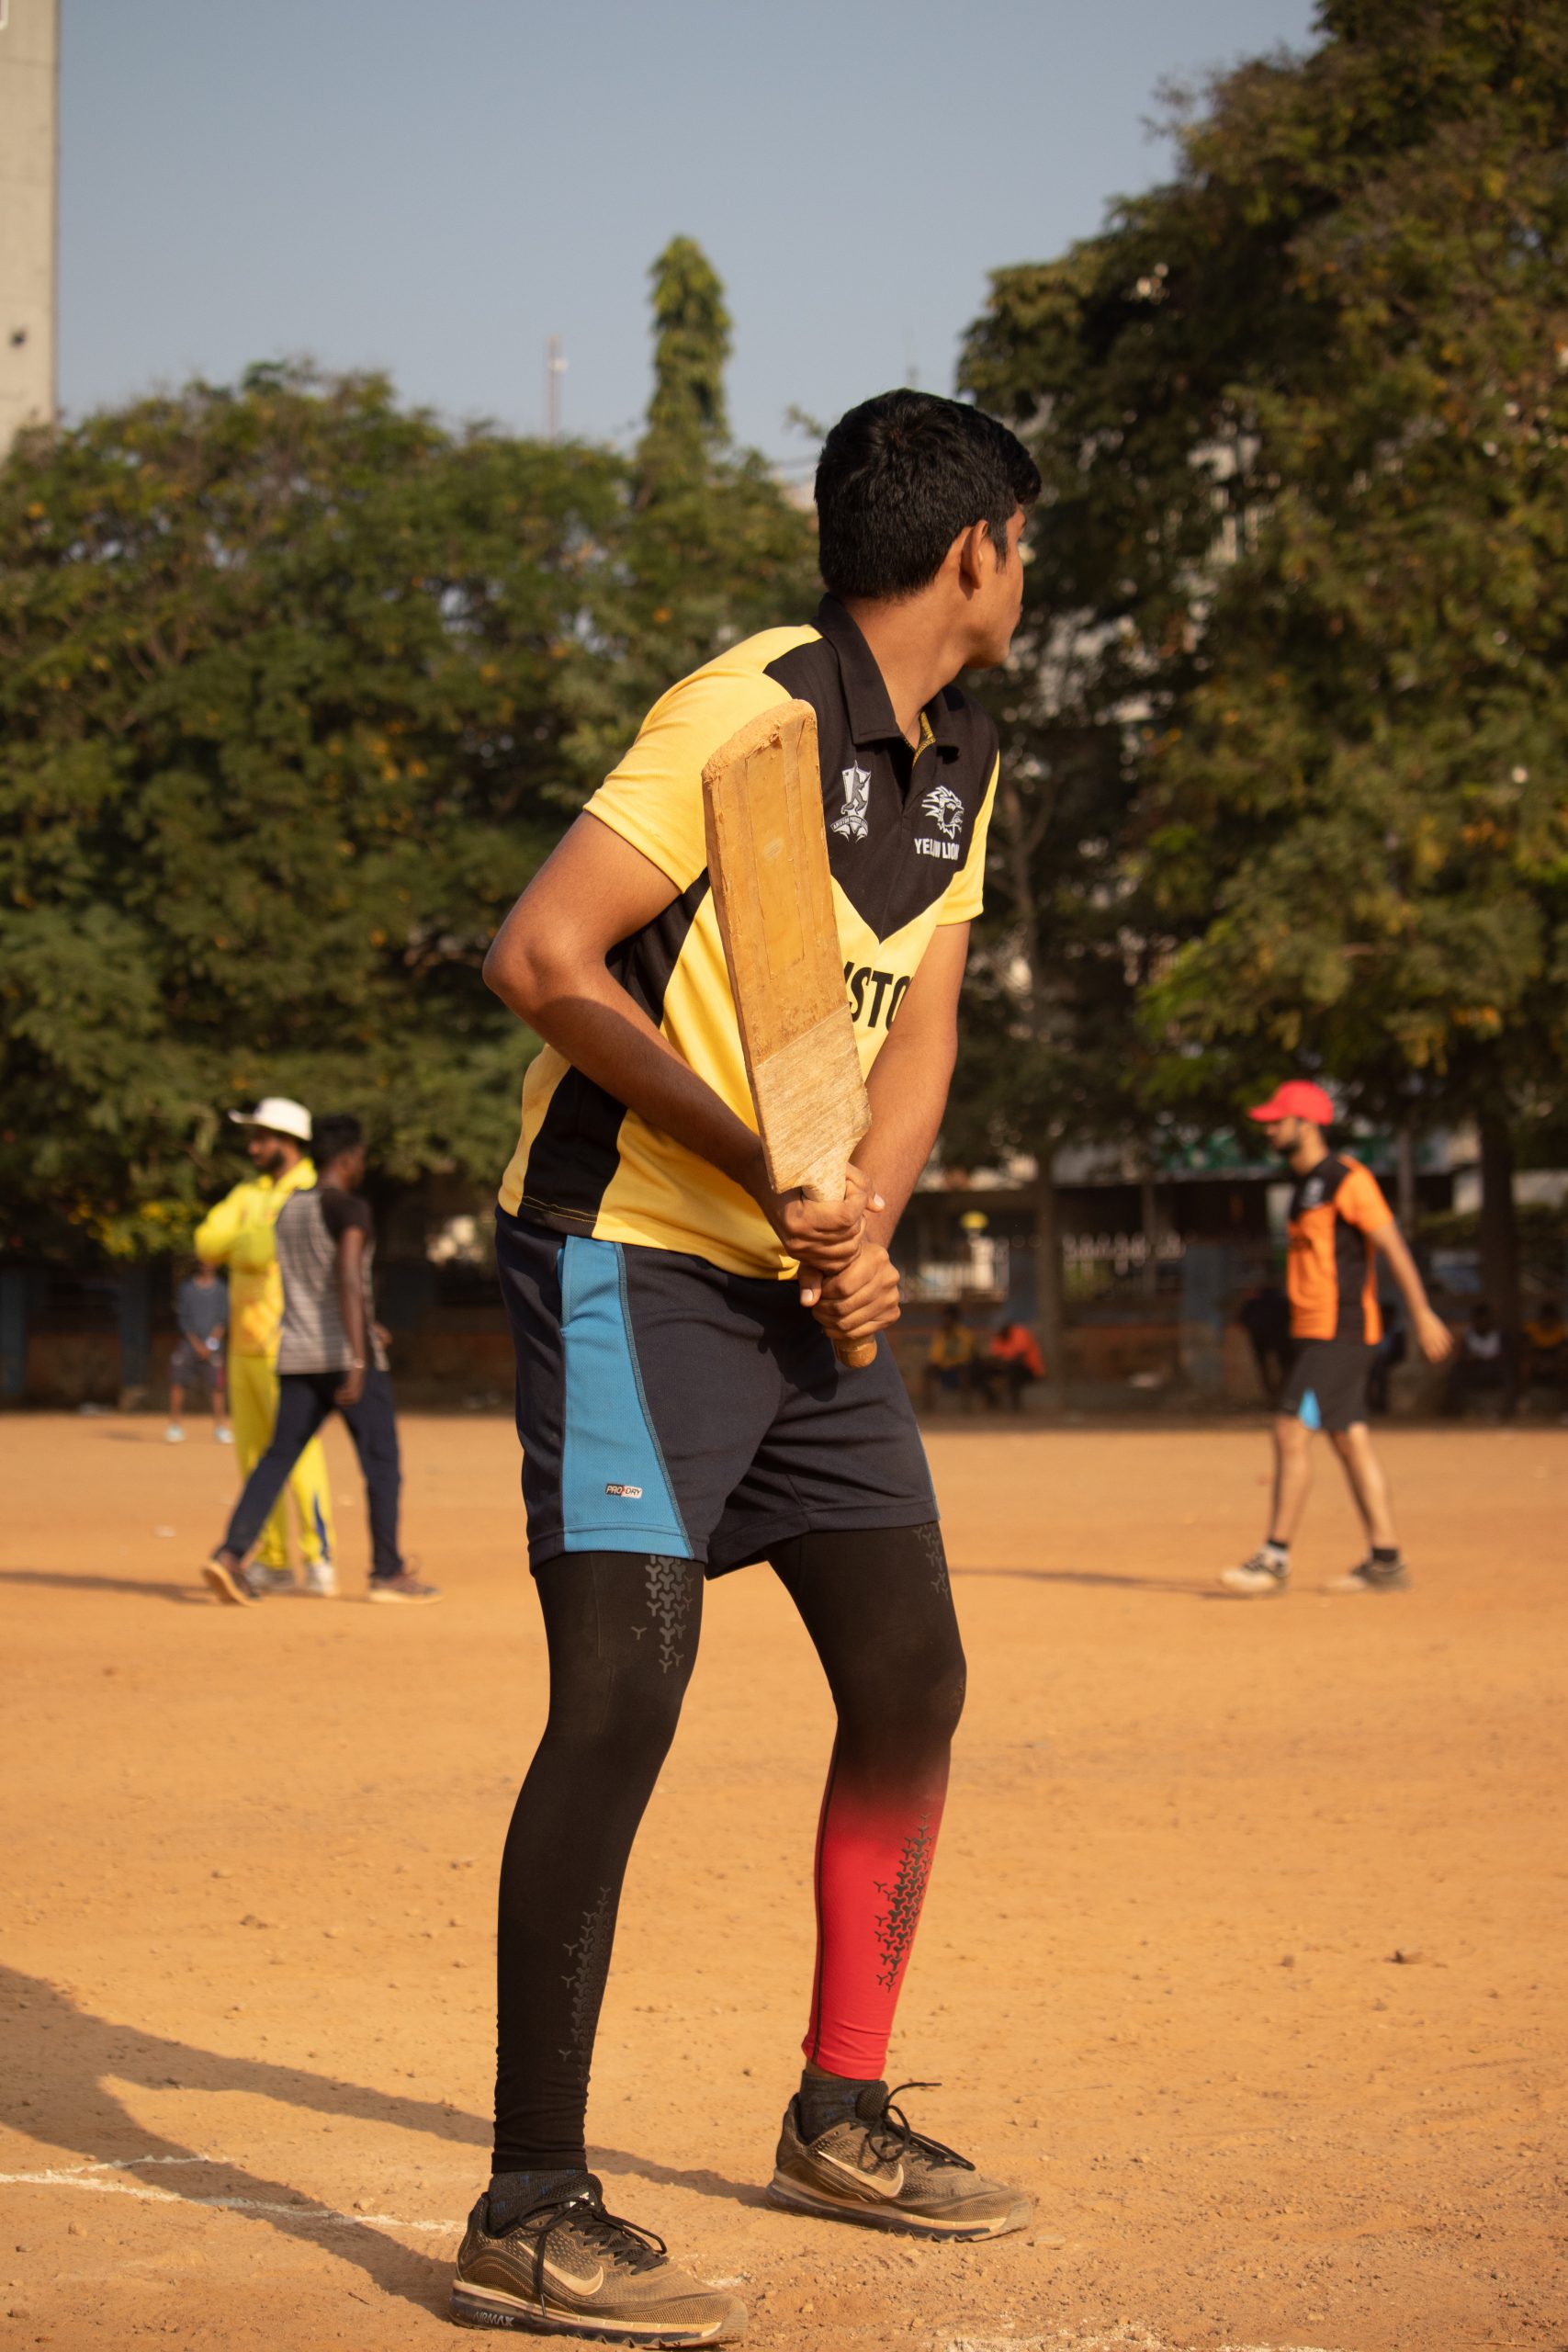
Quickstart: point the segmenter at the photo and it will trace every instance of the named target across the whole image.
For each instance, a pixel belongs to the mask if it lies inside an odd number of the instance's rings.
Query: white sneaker
[[[181,1425],[171,1422],[166,1428],[164,1433],[164,1442],[171,1444],[181,1443],[186,1441],[186,1431]]]
[[[307,1564],[304,1572],[303,1591],[309,1597],[333,1598],[338,1597],[338,1585],[333,1563],[330,1559]]]
[[[234,1442],[232,1430],[224,1425],[217,1425],[214,1431],[215,1441],[220,1444],[232,1445]]]
[[[1288,1588],[1289,1564],[1263,1545],[1240,1566],[1224,1570],[1219,1579],[1221,1586],[1233,1592],[1256,1597],[1282,1594]]]
[[[279,1595],[293,1592],[296,1589],[295,1572],[288,1566],[277,1567],[254,1563],[248,1572],[251,1588],[255,1595]]]

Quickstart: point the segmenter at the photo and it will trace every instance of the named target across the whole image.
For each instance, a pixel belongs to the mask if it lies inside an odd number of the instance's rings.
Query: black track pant
[[[547,1724],[516,1804],[502,1860],[498,1942],[498,2060],[494,2168],[498,2172],[582,2168],[589,2074],[626,1858],[674,1731],[697,1650],[704,1590],[703,1569],[690,1560],[615,1553],[558,1555],[537,1571],[552,1680]],[[964,1702],[964,1667],[938,1528],[807,1535],[781,1547],[773,1564],[807,1627],[839,1711],[816,1858],[818,1944],[804,2048],[830,2073],[878,2077],[923,1894],[944,1798],[950,1743]]]
[[[223,1541],[224,1548],[243,1560],[254,1547],[300,1454],[334,1409],[342,1414],[355,1449],[365,1482],[371,1537],[373,1579],[395,1577],[402,1568],[399,1542],[400,1462],[391,1384],[387,1373],[367,1365],[360,1400],[348,1407],[336,1405],[336,1392],[344,1375],[340,1372],[280,1374],[278,1407],[271,1440],[243,1490]]]

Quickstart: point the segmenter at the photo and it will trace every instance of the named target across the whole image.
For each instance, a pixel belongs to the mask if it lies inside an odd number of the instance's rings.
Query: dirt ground
[[[909,2100],[916,2120],[1030,2189],[1033,2229],[991,2247],[907,2245],[782,2214],[761,2201],[780,2108],[793,2084],[811,1958],[807,1867],[829,1717],[807,1644],[765,1568],[716,1587],[687,1715],[632,1864],[590,2119],[611,2206],[661,2232],[691,2267],[741,2285],[760,2347],[1012,2348],[1319,2346],[1334,2352],[1568,2346],[1562,2192],[1564,1616],[1568,1616],[1568,1431],[1543,1426],[1388,1435],[1417,1587],[1404,1598],[1330,1600],[1316,1589],[1357,1555],[1348,1511],[1326,1461],[1287,1600],[1227,1601],[1212,1581],[1260,1532],[1266,1441],[1259,1427],[937,1432],[931,1447],[972,1668],[953,1798],[893,2052],[893,2075],[942,2082]],[[367,1614],[356,1481],[339,1430],[328,1439],[346,1535],[347,1599],[221,1610],[195,1576],[230,1497],[233,1461],[198,1421],[177,1452],[154,1419],[27,1418],[0,1422],[6,1876],[0,1900],[0,2342],[73,2347],[140,2340],[305,2352],[452,2343],[441,2309],[459,2223],[486,2174],[492,1877],[512,1798],[543,1710],[542,1648],[521,1548],[513,1437],[499,1419],[408,1421],[408,1540],[447,1597],[434,1610]]]

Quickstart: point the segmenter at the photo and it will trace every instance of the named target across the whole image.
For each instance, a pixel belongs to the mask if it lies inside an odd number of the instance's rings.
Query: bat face
[[[709,868],[764,1153],[775,1190],[801,1188],[841,1198],[849,1157],[871,1121],[845,990],[822,813],[815,715],[807,704],[794,701],[763,713],[721,747],[704,770]]]

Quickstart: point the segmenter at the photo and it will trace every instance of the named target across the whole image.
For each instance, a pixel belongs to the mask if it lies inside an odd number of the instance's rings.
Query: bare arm
[[[363,1273],[365,1234],[358,1227],[347,1227],[337,1240],[337,1275],[342,1318],[353,1363],[336,1391],[336,1400],[341,1406],[356,1403],[363,1393],[367,1353],[367,1339]]]
[[[883,1205],[868,1207],[862,1250],[850,1268],[823,1281],[814,1300],[802,1285],[802,1297],[834,1338],[866,1338],[898,1319],[897,1277],[887,1252],[897,1223],[940,1130],[957,1051],[957,1005],[967,954],[968,924],[939,927],[913,978],[867,1081],[874,1124],[855,1154],[874,1196],[880,1195]]]
[[[858,1181],[843,1204],[813,1204],[772,1193],[758,1136],[672,1049],[654,1023],[606,967],[610,949],[650,922],[673,901],[673,888],[665,874],[608,827],[585,815],[578,820],[510,912],[486,956],[483,978],[495,994],[590,1080],[726,1175],[757,1200],[790,1255],[826,1272],[850,1263],[860,1240],[864,1188]]]
[[[1403,1299],[1412,1327],[1424,1355],[1432,1363],[1442,1363],[1452,1351],[1454,1341],[1448,1328],[1431,1308],[1418,1272],[1396,1224],[1390,1222],[1373,1231],[1371,1239],[1386,1259]]]

